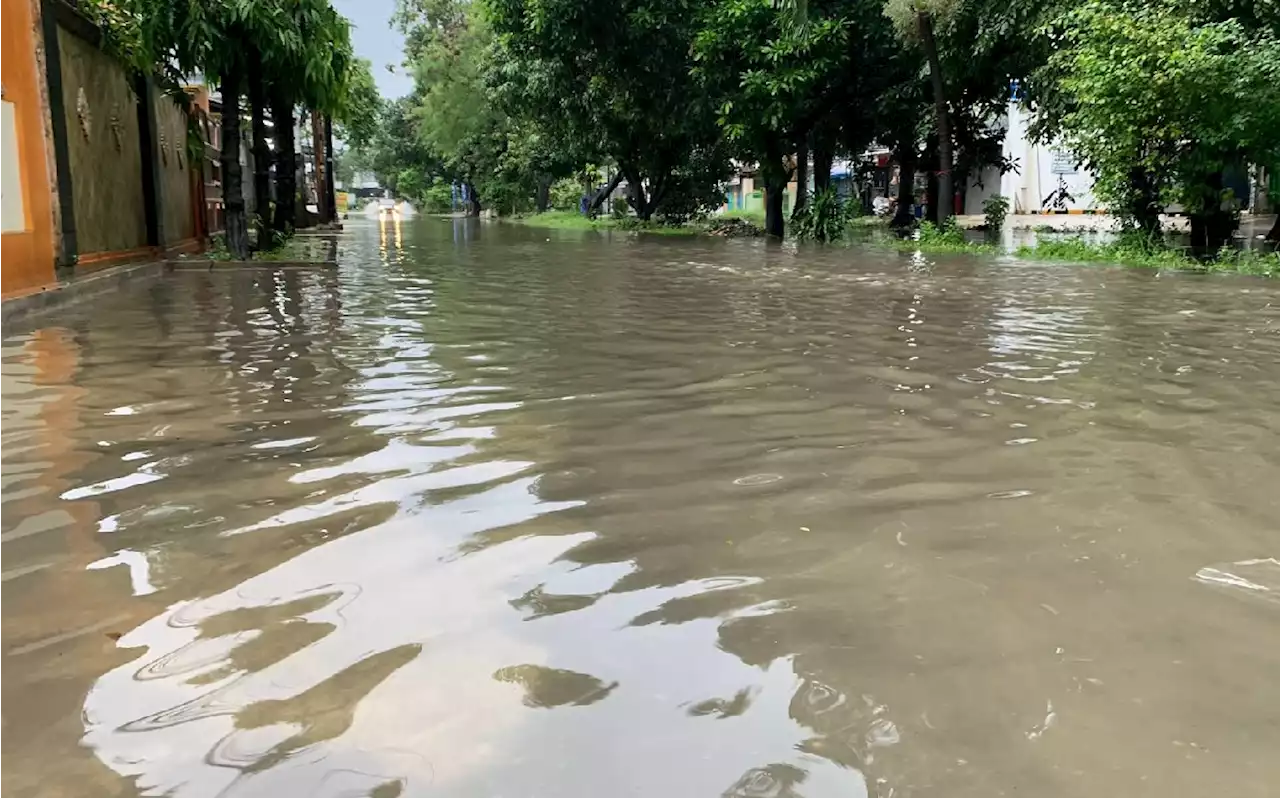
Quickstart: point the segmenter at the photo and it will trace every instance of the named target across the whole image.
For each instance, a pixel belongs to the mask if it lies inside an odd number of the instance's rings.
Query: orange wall
[[[3,233],[0,256],[0,286],[4,297],[16,296],[54,282],[54,235],[46,156],[43,118],[47,113],[41,102],[40,83],[44,78],[37,66],[35,47],[36,20],[33,0],[1,0],[3,19],[0,57],[3,73],[4,100],[13,104],[19,164],[0,163],[2,169],[20,169],[25,217],[24,231]]]

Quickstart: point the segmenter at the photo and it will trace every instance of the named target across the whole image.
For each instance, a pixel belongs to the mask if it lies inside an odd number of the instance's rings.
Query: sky
[[[349,19],[353,25],[352,42],[356,55],[371,61],[373,66],[373,74],[380,93],[384,98],[392,99],[406,95],[412,90],[412,78],[404,72],[402,66],[404,37],[390,27],[390,19],[396,7],[396,0],[332,0],[337,11]],[[395,67],[394,74],[387,71],[388,64]]]

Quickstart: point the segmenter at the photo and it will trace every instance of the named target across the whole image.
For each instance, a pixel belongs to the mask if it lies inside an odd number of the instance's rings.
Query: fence
[[[9,49],[23,46],[22,34],[27,34],[26,50],[43,69],[43,103],[25,102],[11,110],[20,111],[27,131],[42,130],[43,149],[28,136],[18,138],[28,152],[22,153],[22,198],[48,196],[57,207],[44,211],[51,218],[52,264],[48,247],[9,262],[9,227],[6,221],[3,294],[7,297],[90,268],[158,257],[169,251],[200,248],[204,231],[201,166],[188,155],[188,111],[145,78],[132,76],[101,48],[101,31],[66,0],[4,0],[6,103],[10,76]],[[23,229],[37,235],[37,208],[29,208]],[[32,27],[10,34],[11,25],[23,26],[23,10],[31,17]],[[51,168],[38,169],[40,156],[49,160]],[[5,172],[10,170],[10,157],[6,153]],[[32,114],[44,117],[33,125]],[[6,184],[6,204],[12,193]]]

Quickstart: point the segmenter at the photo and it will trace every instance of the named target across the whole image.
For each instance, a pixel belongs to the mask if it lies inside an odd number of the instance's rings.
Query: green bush
[[[421,210],[426,213],[447,213],[451,211],[452,195],[451,184],[441,180],[436,180],[422,192],[421,201],[423,206]]]
[[[986,237],[990,240],[997,239],[1004,226],[1010,205],[1008,198],[1002,195],[994,195],[983,201],[983,212],[985,217]]]
[[[962,248],[966,245],[964,234],[953,217],[948,217],[941,226],[927,221],[921,223],[918,229],[918,236],[917,241],[922,245],[938,247],[957,247]]]
[[[853,218],[856,202],[844,202],[834,187],[830,187],[817,193],[792,218],[794,236],[799,240],[832,241],[840,240],[844,235],[849,222]]]
[[[580,207],[580,202],[584,192],[579,182],[569,178],[556,181],[551,185],[549,195],[550,207],[556,210],[578,211]]]

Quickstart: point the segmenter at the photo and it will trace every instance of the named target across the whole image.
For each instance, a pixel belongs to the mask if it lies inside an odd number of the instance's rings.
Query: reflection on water
[[[341,240],[338,271],[178,273],[9,335],[3,350],[3,630],[5,794],[226,796],[611,795],[717,796],[1269,795],[1280,778],[1278,539],[1280,287],[1266,282],[771,248],[757,242],[681,241],[553,234],[463,220],[409,219],[395,225],[353,221]]]

